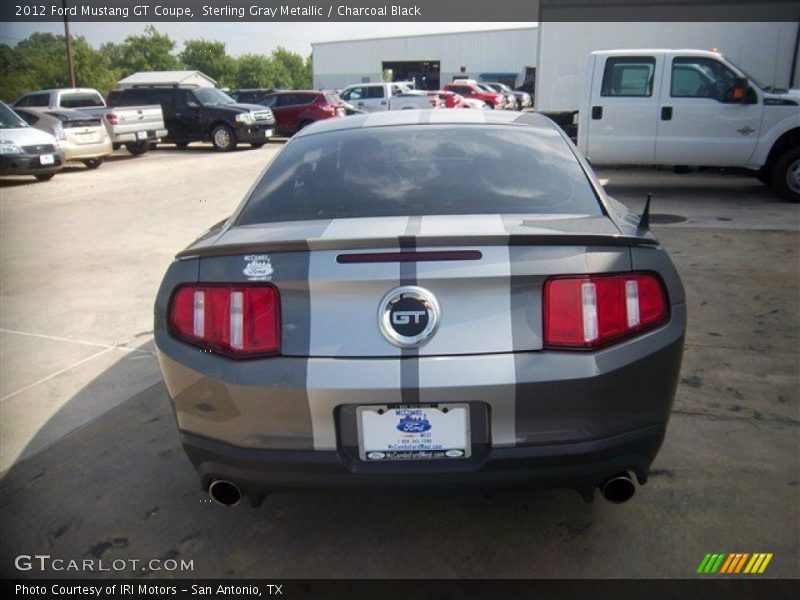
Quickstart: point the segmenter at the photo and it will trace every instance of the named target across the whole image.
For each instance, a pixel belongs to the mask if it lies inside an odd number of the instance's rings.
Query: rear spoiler
[[[402,245],[414,248],[502,246],[637,246],[654,247],[659,245],[658,240],[651,236],[621,235],[577,234],[538,234],[434,236],[416,236],[408,238],[389,237],[377,238],[318,238],[306,240],[280,240],[246,243],[248,244],[225,244],[190,247],[177,254],[175,259],[182,260],[193,258],[265,253],[298,252],[318,250],[396,249]]]

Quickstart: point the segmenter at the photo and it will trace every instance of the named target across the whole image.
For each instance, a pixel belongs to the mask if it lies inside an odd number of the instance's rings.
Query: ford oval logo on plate
[[[431,430],[431,423],[423,416],[419,416],[411,414],[406,414],[400,421],[396,427],[398,430],[404,433],[421,433]]]

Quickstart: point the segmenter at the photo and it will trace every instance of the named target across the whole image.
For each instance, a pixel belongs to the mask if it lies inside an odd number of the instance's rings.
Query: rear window
[[[321,219],[396,216],[491,214],[602,214],[599,203],[580,165],[565,141],[556,131],[515,126],[485,126],[423,125],[417,126],[360,128],[319,134],[295,139],[285,147],[257,184],[239,216],[238,224],[248,224]]]
[[[96,93],[67,93],[60,96],[60,106],[64,108],[97,107],[105,107],[104,102],[101,96]]]

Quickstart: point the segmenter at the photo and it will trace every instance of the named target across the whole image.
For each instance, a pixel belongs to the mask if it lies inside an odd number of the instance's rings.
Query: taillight
[[[112,112],[110,112],[105,114],[106,119],[112,126],[116,126],[118,123],[118,115]]]
[[[251,357],[277,354],[280,350],[280,303],[278,290],[270,285],[242,285],[201,284],[182,286],[174,293],[170,308],[169,323],[171,332],[177,337],[202,349],[213,351],[233,357]]]
[[[546,348],[592,349],[625,339],[664,323],[668,318],[668,300],[662,282],[654,273],[631,273],[626,274],[573,276],[551,278],[545,282],[543,298],[544,318],[544,344]]]

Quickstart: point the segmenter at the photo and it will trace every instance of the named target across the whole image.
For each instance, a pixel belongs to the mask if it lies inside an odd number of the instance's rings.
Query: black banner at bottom
[[[504,580],[426,580],[422,579],[358,580],[255,580],[251,579],[229,580],[80,580],[76,579],[2,580],[2,598],[57,598],[73,600],[94,599],[181,598],[231,598],[242,599],[259,598],[347,600],[369,599],[374,600],[445,600],[468,599],[485,600],[572,599],[658,600],[726,598],[724,600],[761,599],[777,600],[800,597],[800,579],[787,580],[728,578],[700,578],[688,580]]]

